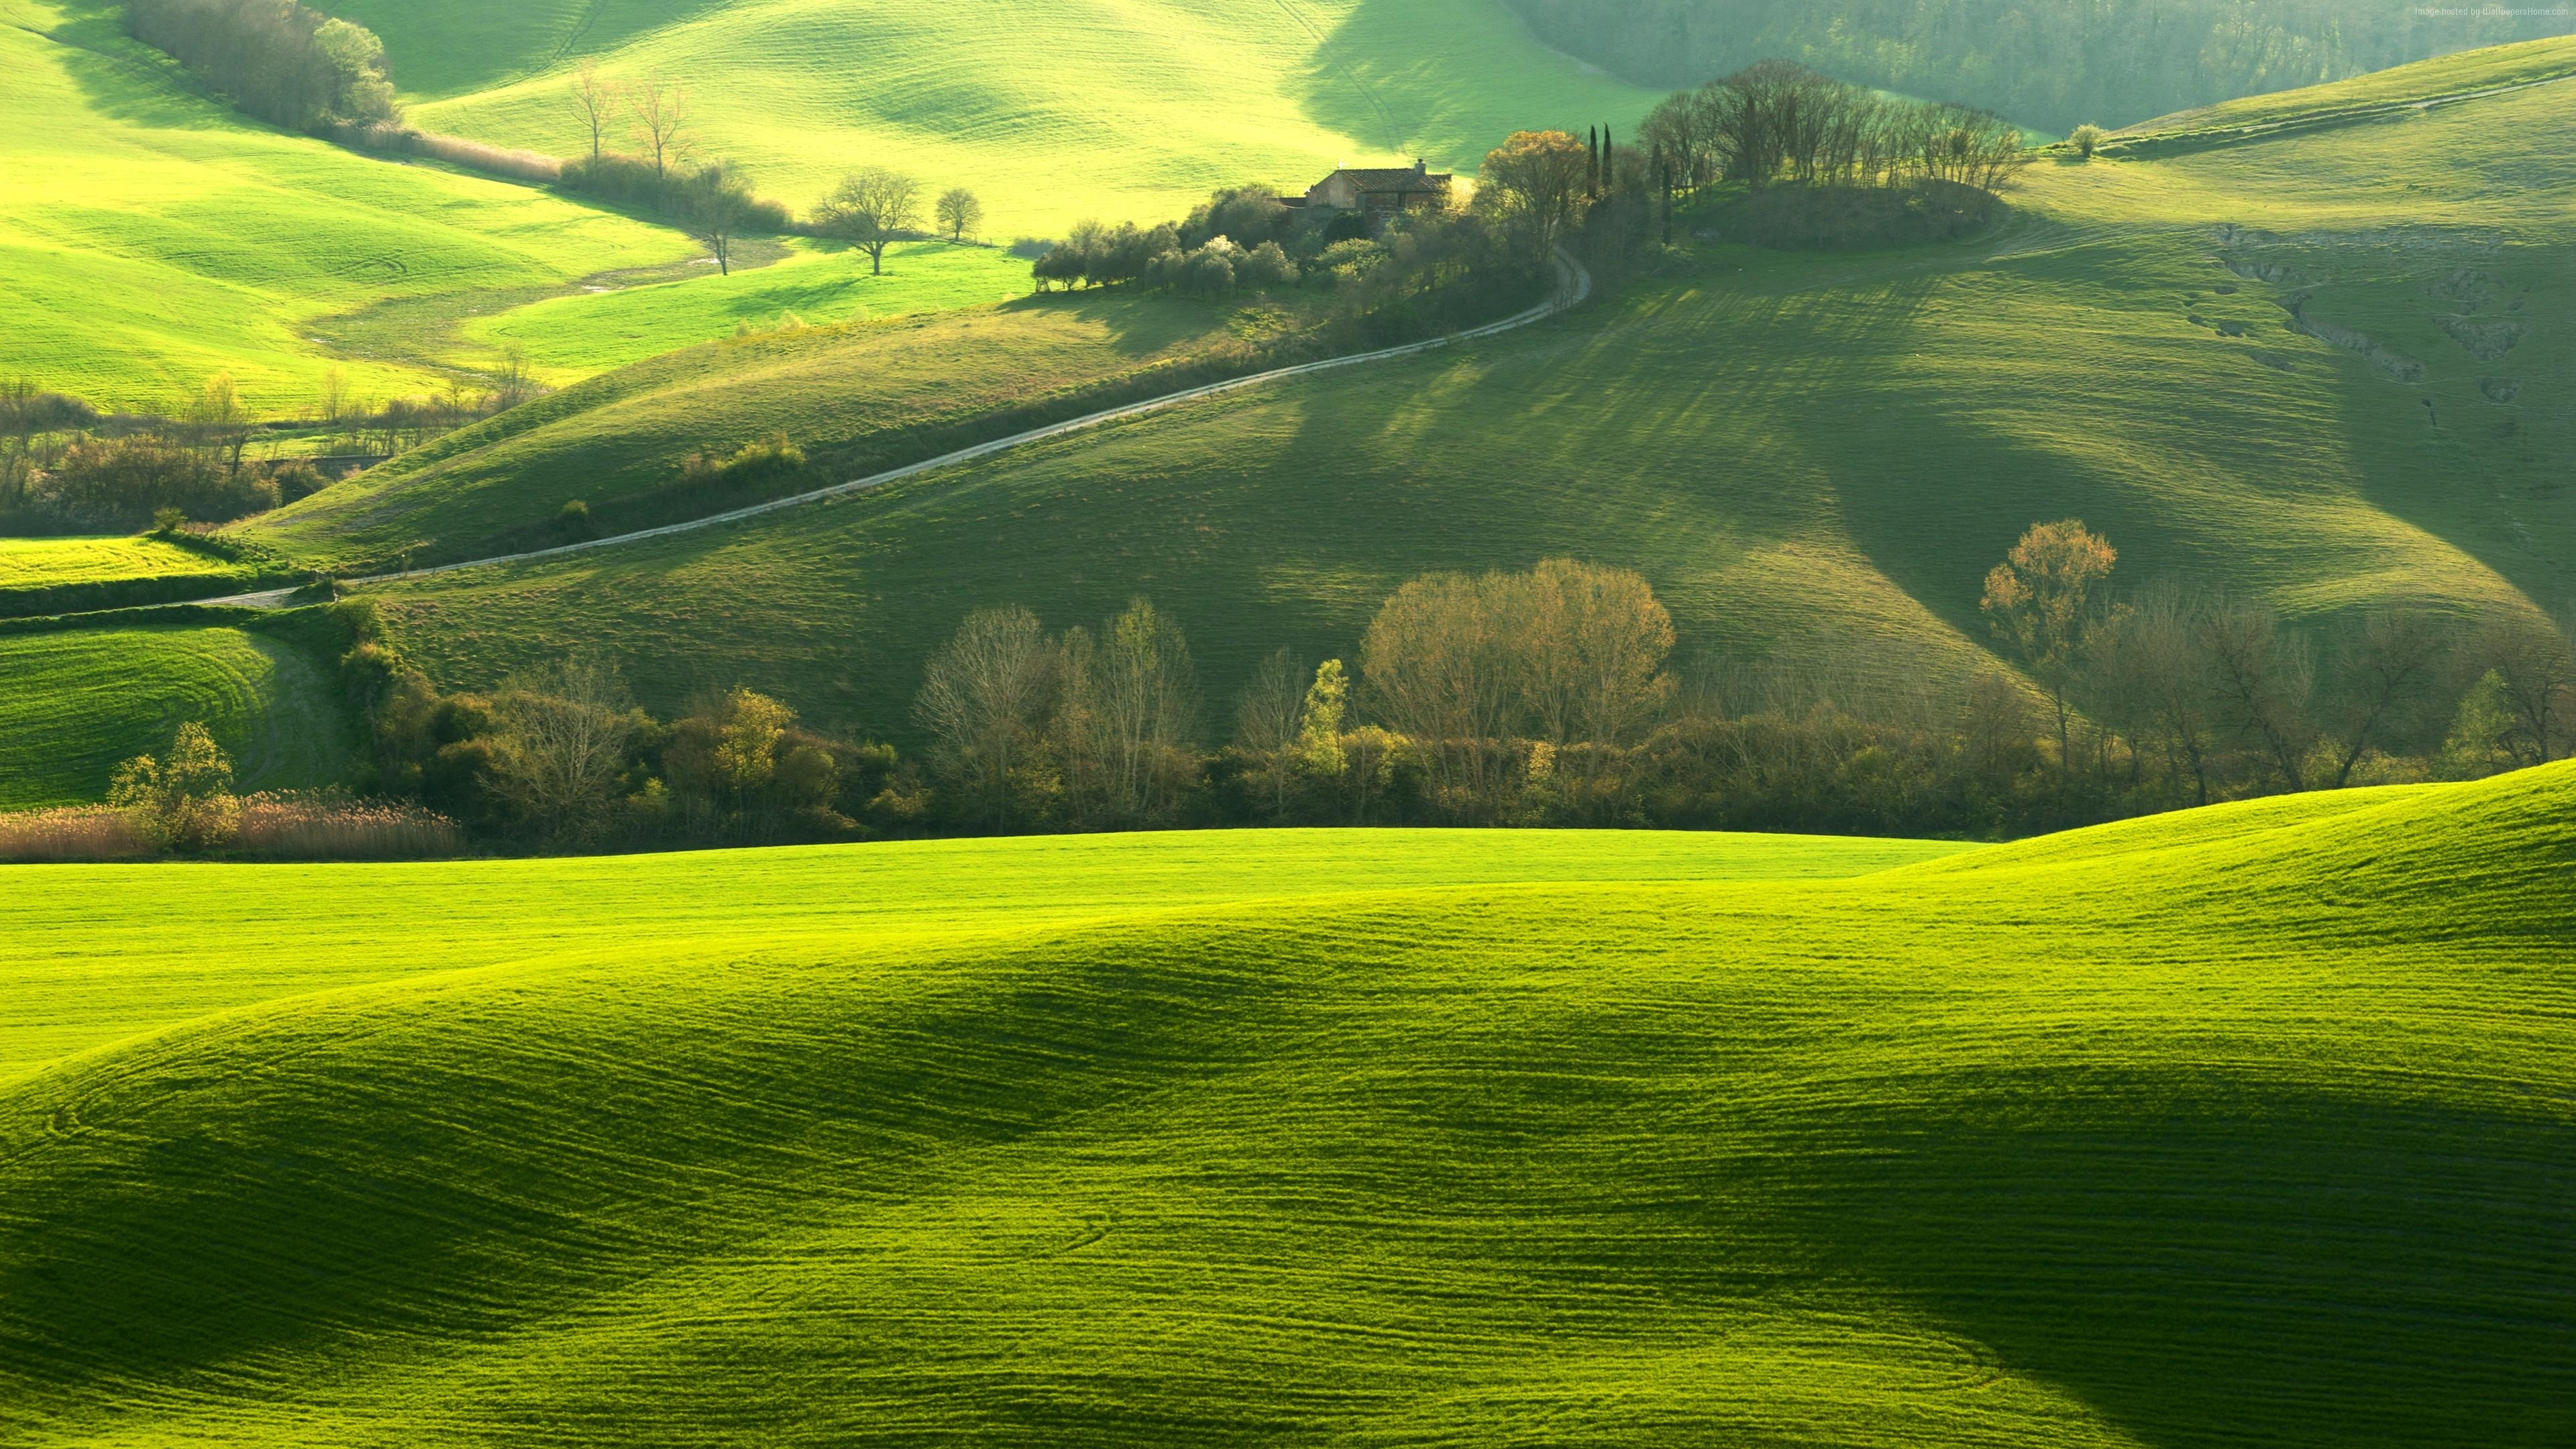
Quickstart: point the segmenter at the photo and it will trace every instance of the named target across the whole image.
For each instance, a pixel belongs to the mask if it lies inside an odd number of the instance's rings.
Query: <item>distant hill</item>
[[[1903,845],[1624,834],[1246,832],[406,866],[47,868],[0,901],[0,1437],[27,1449],[119,1442],[339,1445],[1310,1444],[1744,1442],[1997,1446],[2556,1444],[2576,1420],[2575,1200],[2576,994],[2569,977],[2576,764],[2482,782],[2257,801],[1906,865]]]
[[[1853,0],[1825,7],[1793,0],[1503,0],[1552,45],[1641,83],[1669,87],[1696,85],[1766,57],[1788,57],[1852,82],[1983,106],[2060,134],[2085,121],[2120,127],[2172,111],[2346,78],[2420,59],[2518,40],[2576,32],[2576,15],[2550,7],[2426,6],[2411,0],[2284,0],[2256,7],[2229,0],[2102,0],[2049,4],[2018,0]]]

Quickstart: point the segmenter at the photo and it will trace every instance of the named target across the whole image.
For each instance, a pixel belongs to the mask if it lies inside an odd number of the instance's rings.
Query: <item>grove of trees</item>
[[[132,0],[124,7],[126,27],[136,38],[167,53],[246,112],[290,129],[320,131],[337,126],[372,126],[398,120],[391,74],[381,43],[370,30],[289,0]]]
[[[1828,7],[1795,0],[1507,0],[1548,43],[1644,85],[1691,85],[1777,55],[1859,84],[1897,92],[1963,97],[2025,123],[2061,133],[2093,119],[2129,124],[2192,106],[2342,78],[2456,50],[2576,29],[2553,7],[2427,6],[2416,0],[2277,0],[2260,6],[2226,0],[1850,0]]]
[[[1995,192],[2031,159],[2018,128],[1998,115],[1964,106],[1892,99],[1775,58],[1670,97],[1654,110],[1638,132],[1638,141],[1653,157],[1657,185],[1685,192],[1726,180],[1758,189],[1783,180],[1808,185],[1901,185],[1913,182],[1947,182]]]

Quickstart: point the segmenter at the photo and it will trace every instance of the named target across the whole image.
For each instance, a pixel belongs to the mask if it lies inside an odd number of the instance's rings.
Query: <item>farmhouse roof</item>
[[[1364,192],[1446,191],[1450,186],[1453,177],[1448,173],[1428,173],[1424,162],[1418,161],[1412,167],[1382,168],[1337,168],[1335,175],[1349,177],[1356,190]]]

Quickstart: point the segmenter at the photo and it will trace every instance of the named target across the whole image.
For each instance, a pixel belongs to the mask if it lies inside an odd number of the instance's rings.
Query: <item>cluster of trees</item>
[[[2025,833],[2263,793],[2490,774],[2576,752],[2576,622],[2509,615],[2474,626],[2395,611],[2350,621],[2315,645],[2260,607],[2157,584],[2122,598],[2110,590],[2111,547],[2071,521],[2033,528],[1988,580],[1984,608],[2019,675],[1995,668],[1962,680],[1890,683],[1882,672],[1675,663],[1672,620],[1635,573],[1558,559],[1524,572],[1428,575],[1388,597],[1360,641],[1357,671],[1275,653],[1235,703],[1232,742],[1212,749],[1193,730],[1202,713],[1185,642],[1173,621],[1141,600],[1099,629],[1049,637],[1025,610],[973,614],[930,664],[916,717],[932,739],[921,819],[943,828],[979,831],[1271,822],[1617,825],[1992,835]]]
[[[675,721],[660,721],[638,707],[612,667],[576,657],[513,675],[489,693],[442,694],[389,645],[371,601],[352,600],[332,606],[350,644],[339,665],[343,682],[373,741],[358,784],[373,794],[419,801],[477,836],[563,846],[835,839],[912,828],[922,804],[906,795],[892,748],[831,740],[801,729],[791,708],[745,688],[709,696]]]
[[[1488,167],[1504,180],[1479,192],[1475,204],[1420,207],[1387,216],[1373,236],[1353,215],[1290,207],[1265,185],[1221,189],[1181,220],[1148,228],[1087,222],[1040,252],[1031,266],[1038,288],[1128,285],[1203,297],[1322,285],[1334,293],[1340,323],[1366,342],[1390,341],[1451,327],[1519,300],[1544,283],[1550,253],[1575,208],[1529,200],[1515,185],[1522,175],[1507,163]],[[1526,147],[1531,134],[1543,134],[1580,157],[1583,144],[1560,132],[1517,134],[1495,157]]]
[[[1230,739],[1216,742],[1189,645],[1177,620],[1141,598],[1096,627],[1050,632],[1024,608],[978,610],[929,659],[913,712],[928,746],[917,759],[800,729],[792,709],[745,688],[708,696],[667,724],[637,708],[612,670],[576,659],[515,676],[487,694],[441,695],[390,651],[367,603],[337,605],[354,638],[341,669],[374,737],[371,788],[416,799],[485,837],[560,844],[638,844],[1284,823],[1640,826],[2002,836],[2273,792],[2491,774],[2576,753],[2576,622],[2508,614],[2476,625],[2395,611],[2357,619],[2314,642],[2257,606],[2158,585],[2118,594],[2111,545],[2070,520],[2033,527],[1988,577],[1982,606],[2003,652],[2020,666],[1944,681],[1821,667],[1676,663],[1673,620],[1635,572],[1555,558],[1524,571],[1422,576],[1388,596],[1360,638],[1356,666],[1274,652],[1230,705]]]
[[[2419,0],[2277,0],[2259,7],[2229,0],[1853,0],[1826,8],[1792,0],[1508,0],[1549,43],[1645,85],[1689,85],[1772,56],[1784,56],[1859,83],[1899,92],[1962,96],[2057,132],[2098,117],[2129,123],[2192,106],[2332,80],[2464,48],[2559,33],[2568,26],[2547,7],[2424,6]]]
[[[129,528],[171,520],[218,524],[295,501],[328,482],[308,459],[246,457],[258,430],[229,373],[217,373],[177,414],[105,416],[76,399],[43,390],[26,378],[0,383],[0,519],[39,530],[63,527]],[[390,456],[542,394],[515,349],[475,388],[454,377],[442,393],[369,402],[356,396],[337,367],[326,372],[315,415],[302,425],[327,450]]]
[[[1780,180],[1813,186],[1951,182],[1991,192],[2000,189],[2032,158],[2016,126],[1993,113],[1954,104],[1935,104],[1888,98],[1783,60],[1768,60],[1667,99],[1652,112],[1639,131],[1659,185],[1683,193],[1726,180],[1758,189]]]
[[[562,164],[555,181],[562,189],[668,216],[708,249],[728,276],[735,243],[744,235],[774,234],[790,228],[791,219],[785,206],[756,195],[742,171],[721,159],[690,165],[689,100],[686,89],[654,73],[630,83],[604,76],[584,59],[571,81],[566,101],[584,130],[589,151]],[[607,140],[622,127],[637,149],[634,153],[611,151]]]
[[[337,127],[383,125],[399,119],[390,71],[380,40],[368,29],[288,0],[128,0],[124,22],[134,37],[167,53],[246,112],[287,128],[321,132]]]

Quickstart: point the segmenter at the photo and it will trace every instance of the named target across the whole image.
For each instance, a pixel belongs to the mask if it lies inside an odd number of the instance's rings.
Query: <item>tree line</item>
[[[165,52],[242,110],[285,128],[319,133],[340,126],[374,126],[399,120],[389,65],[380,41],[369,29],[288,0],[129,0],[124,9],[126,29],[139,40]]]
[[[221,524],[296,501],[326,485],[325,476],[306,457],[248,457],[260,425],[226,372],[207,378],[185,407],[169,415],[104,415],[78,399],[42,390],[26,377],[0,384],[0,523],[23,530],[174,528],[184,523]],[[368,402],[355,396],[337,367],[327,370],[312,415],[297,425],[325,450],[353,449],[384,457],[474,422],[543,393],[515,349],[476,388],[453,376],[441,393]]]
[[[2056,132],[2096,119],[2128,124],[2193,106],[2338,79],[2456,50],[2564,32],[2569,25],[2550,7],[2425,6],[2414,0],[2278,0],[2260,7],[2224,0],[1854,0],[1826,8],[1789,0],[1508,0],[1550,44],[1646,85],[1690,85],[1777,55],[1861,84],[1900,92],[1959,96]]]
[[[1521,570],[1423,575],[1387,596],[1345,660],[1274,651],[1232,699],[1210,703],[1180,621],[1142,598],[1099,623],[1051,631],[1025,608],[976,610],[928,659],[913,707],[919,751],[811,732],[781,701],[743,688],[709,694],[667,723],[637,708],[613,670],[578,657],[514,676],[487,693],[442,694],[400,659],[363,601],[335,606],[356,639],[341,668],[374,743],[363,788],[434,808],[484,840],[561,846],[675,844],[1273,824],[1663,827],[2007,837],[2266,793],[2487,775],[2576,752],[2576,622],[2509,612],[2481,622],[2382,610],[2310,637],[2256,604],[2158,582],[2126,593],[2111,587],[2114,549],[2071,520],[2033,527],[1987,578],[1981,608],[2012,671],[1997,665],[1955,680],[1895,679],[1873,661],[1776,663],[1681,653],[1673,620],[1635,572],[1558,558]]]
[[[1771,59],[1665,99],[1639,128],[1639,139],[1652,155],[1658,185],[1685,194],[1719,182],[1736,182],[1757,189],[1782,181],[1811,186],[1866,185],[1949,182],[1993,193],[2005,185],[2032,159],[2017,127],[1991,112],[1956,104],[1937,104],[1885,97],[1784,60]]]

